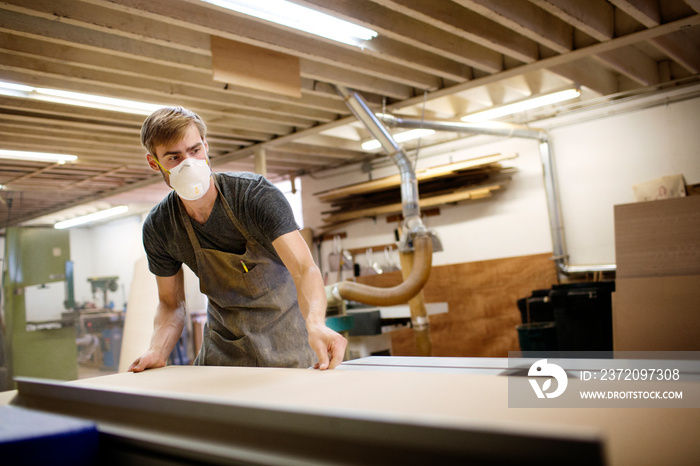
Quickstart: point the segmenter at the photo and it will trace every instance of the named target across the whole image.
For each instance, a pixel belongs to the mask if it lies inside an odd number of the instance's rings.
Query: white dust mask
[[[182,162],[170,171],[170,185],[182,199],[193,201],[202,198],[210,187],[211,170],[206,160],[187,158]]]

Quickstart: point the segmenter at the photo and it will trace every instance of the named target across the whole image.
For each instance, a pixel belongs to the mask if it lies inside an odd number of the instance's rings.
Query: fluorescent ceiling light
[[[490,120],[536,108],[580,97],[581,93],[579,89],[569,89],[528,99],[478,112],[468,115],[462,118],[463,121],[474,122]]]
[[[364,41],[368,41],[377,36],[377,32],[372,30],[288,1],[282,0],[202,0],[208,3],[279,24],[347,44],[362,47]]]
[[[135,114],[148,115],[163,105],[150,104],[141,102],[80,93],[46,88],[38,88],[14,83],[4,82],[0,82],[0,95],[4,95],[78,106]]]
[[[0,158],[7,159],[31,161],[50,162],[62,164],[66,162],[74,162],[78,157],[74,155],[49,153],[20,151],[6,150],[0,149]]]
[[[393,138],[397,143],[404,142],[433,134],[436,132],[430,129],[415,129],[392,135]],[[362,149],[367,151],[377,149],[381,147],[381,145],[378,140],[374,139],[366,142],[362,144]]]
[[[122,214],[128,211],[128,206],[120,206],[79,217],[64,221],[58,222],[54,225],[54,229],[63,229],[101,220]]]

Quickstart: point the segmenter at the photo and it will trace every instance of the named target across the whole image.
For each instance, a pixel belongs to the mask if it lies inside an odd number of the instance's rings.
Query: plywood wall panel
[[[550,253],[449,265],[434,267],[424,291],[426,302],[448,302],[449,313],[430,316],[433,356],[460,357],[508,357],[508,351],[519,351],[519,344],[515,326],[520,323],[520,315],[516,303],[518,299],[529,296],[534,289],[547,289],[557,282],[556,268]],[[399,356],[417,356],[411,329],[392,332],[392,344],[393,354]],[[393,286],[401,280],[400,271],[387,274],[358,277],[360,282],[378,286]]]

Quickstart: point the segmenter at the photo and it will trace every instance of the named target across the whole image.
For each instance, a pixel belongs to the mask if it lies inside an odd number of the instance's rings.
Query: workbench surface
[[[700,411],[696,409],[611,408],[606,409],[508,408],[508,377],[494,373],[453,373],[412,371],[405,363],[400,371],[358,370],[356,361],[350,370],[321,371],[304,369],[248,368],[173,366],[137,373],[124,373],[56,384],[30,380],[19,384],[19,394],[12,403],[28,407],[95,419],[101,428],[113,433],[135,430],[146,436],[164,423],[200,424],[209,422],[232,429],[246,429],[245,422],[251,422],[250,430],[262,429],[267,414],[280,420],[276,427],[283,430],[286,423],[297,424],[299,435],[318,437],[315,443],[335,442],[334,433],[355,437],[356,442],[366,441],[367,428],[378,427],[373,434],[380,444],[385,441],[398,448],[404,442],[417,444],[421,441],[411,438],[411,429],[423,436],[445,430],[443,447],[439,436],[434,438],[436,451],[444,447],[449,453],[452,439],[473,440],[482,455],[510,444],[515,454],[531,455],[529,461],[536,462],[538,456],[524,446],[529,442],[565,442],[558,446],[569,448],[572,455],[570,464],[576,463],[576,448],[581,447],[582,455],[595,454],[595,445],[602,446],[602,463],[614,465],[700,464]],[[473,367],[497,371],[504,361],[492,358],[473,358]],[[186,435],[187,427],[181,432],[156,432],[155,437]],[[268,448],[263,445],[243,445],[242,449]],[[201,441],[195,431],[193,444]],[[143,420],[137,413],[142,413],[151,420]],[[216,448],[224,448],[219,438]],[[180,438],[179,446],[188,443]]]

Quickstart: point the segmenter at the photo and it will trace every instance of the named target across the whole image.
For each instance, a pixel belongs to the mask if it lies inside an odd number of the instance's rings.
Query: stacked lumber
[[[501,161],[515,158],[518,154],[494,154],[464,161],[423,169],[415,172],[419,187],[419,205],[421,209],[433,208],[442,205],[490,197],[493,193],[503,189],[511,179],[510,175],[515,172],[514,168],[502,166]],[[323,220],[327,227],[356,219],[401,213],[402,209],[400,190],[400,174],[390,176],[315,193],[321,201],[330,203],[332,209],[323,212]]]

